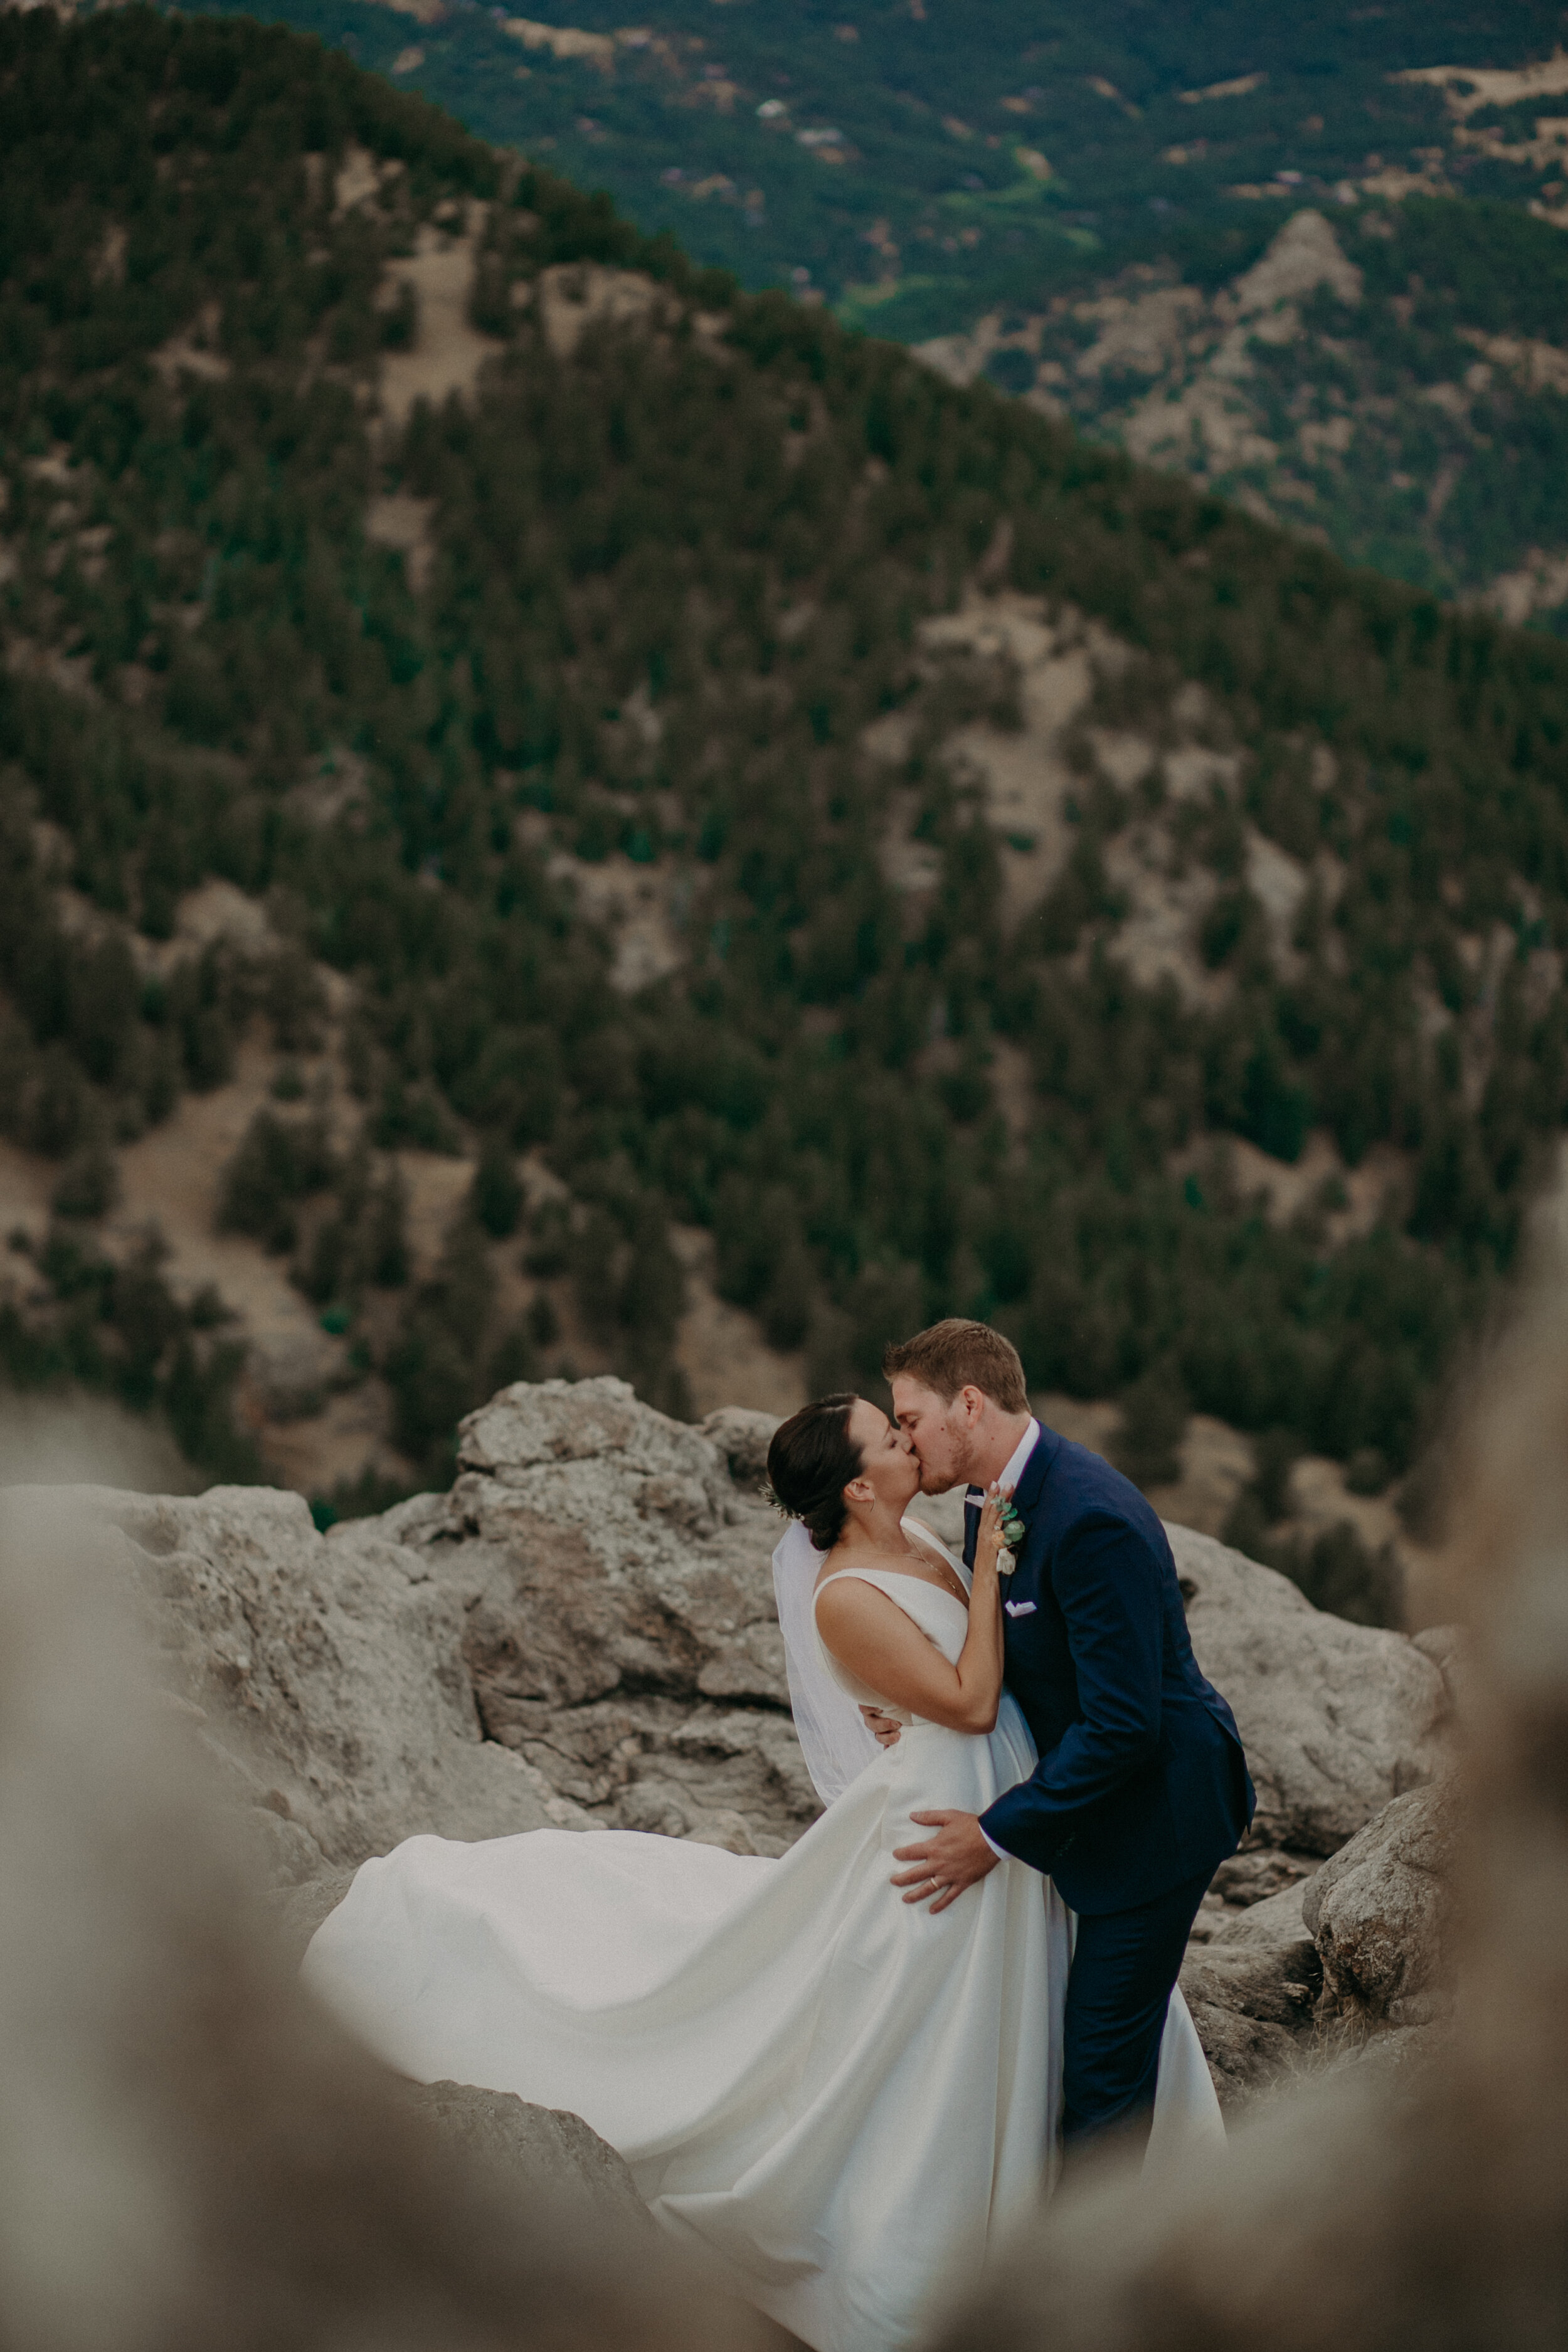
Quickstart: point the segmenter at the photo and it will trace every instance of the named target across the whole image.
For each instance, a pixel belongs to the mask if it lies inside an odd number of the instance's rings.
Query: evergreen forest
[[[826,1387],[874,1382],[885,1338],[948,1310],[988,1316],[1016,1338],[1038,1386],[1165,1398],[1335,1455],[1411,1463],[1457,1351],[1510,1269],[1568,1114],[1568,647],[1377,576],[978,384],[963,389],[781,290],[753,292],[310,39],[275,27],[128,9],[65,26],[46,10],[0,19],[0,1121],[11,1141],[58,1162],[56,1225],[0,1310],[0,1346],[13,1379],[94,1378],[167,1408],[193,1454],[220,1468],[243,1458],[223,1402],[237,1369],[220,1298],[177,1298],[147,1251],[117,1260],[99,1240],[119,1146],[226,1075],[247,1026],[263,1023],[285,1061],[324,1019],[323,973],[342,976],[353,1145],[330,1144],[319,1106],[280,1088],[229,1170],[224,1214],[264,1242],[393,1390],[405,1456],[436,1475],[458,1412],[550,1356],[549,1319],[489,1329],[481,1239],[499,1235],[558,1282],[644,1395],[679,1412],[672,1220],[713,1233],[721,1287]],[[1079,739],[1068,852],[1034,904],[1003,919],[1007,841],[951,741],[963,729],[1018,730],[1018,680],[1001,656],[931,656],[931,624],[984,591],[1116,641]],[[475,390],[392,417],[378,405],[380,370],[419,330],[398,259],[472,238],[471,323],[490,352]],[[1195,894],[1196,991],[1134,971],[1118,844],[1152,824]],[[1283,1221],[1236,1182],[1227,1138],[1288,1165],[1322,1131],[1349,1176],[1381,1151],[1401,1171],[1369,1229],[1345,1230],[1337,1177]],[[411,1284],[389,1152],[407,1141],[474,1155],[474,1191],[434,1276]],[[617,860],[659,878],[680,948],[669,968],[630,984],[583,877]],[[267,907],[275,948],[165,956],[181,896],[216,876]],[[1179,710],[1214,761],[1201,790],[1177,793],[1169,760],[1126,782],[1104,745],[1137,729],[1174,751]],[[1258,894],[1259,858],[1289,861],[1304,884],[1285,934]],[[652,287],[638,316],[595,312],[585,296],[606,269]],[[424,562],[372,534],[374,502],[424,517]],[[892,833],[919,849],[925,884],[900,889],[886,855]],[[523,1213],[521,1155],[549,1169],[552,1199]],[[549,331],[576,285],[584,316],[574,339]]]

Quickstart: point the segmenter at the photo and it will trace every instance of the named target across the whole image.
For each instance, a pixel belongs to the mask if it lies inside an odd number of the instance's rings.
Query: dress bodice
[[[917,1625],[951,1665],[956,1665],[967,1635],[967,1608],[952,1593],[920,1577],[902,1571],[852,1568],[841,1570],[817,1586],[813,1606],[813,1626],[816,1622],[816,1600],[832,1582],[855,1577],[885,1593]],[[859,1680],[834,1656],[817,1634],[822,1658],[829,1675],[858,1705],[873,1705],[907,1726],[922,1720]],[[942,1545],[942,1553],[962,1580],[968,1584],[971,1573]]]

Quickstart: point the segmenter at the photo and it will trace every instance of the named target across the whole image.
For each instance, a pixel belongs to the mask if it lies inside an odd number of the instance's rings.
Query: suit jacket
[[[1005,1683],[1025,1716],[1040,1755],[1035,1773],[997,1800],[981,1818],[985,1832],[1003,1850],[1053,1878],[1066,1903],[1082,1914],[1108,1913],[1140,1906],[1214,1868],[1234,1850],[1250,1820],[1255,1798],[1231,1708],[1200,1672],[1190,1643],[1173,1554],[1160,1520],[1135,1486],[1100,1457],[1043,1426],[1013,1498],[1026,1528],[1010,1576],[1004,1576]],[[964,1558],[972,1564],[982,1496],[970,1490]]]

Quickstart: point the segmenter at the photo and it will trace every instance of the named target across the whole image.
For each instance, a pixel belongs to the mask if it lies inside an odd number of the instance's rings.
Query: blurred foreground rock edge
[[[62,1494],[8,1494],[0,1515],[0,2335],[21,2352],[245,2347],[466,2347],[650,2346],[661,2352],[738,2352],[783,2340],[764,2323],[691,2278],[663,2245],[618,2158],[577,2119],[458,2084],[411,2085],[388,2074],[338,2030],[300,1989],[261,1896],[257,1860],[207,1769],[193,1769],[192,1738],[215,1752],[189,1702],[155,1690],[143,1671],[123,1576],[124,1547],[100,1496],[84,1515]],[[271,1496],[250,1498],[264,1528],[296,1521]],[[243,1691],[245,1661],[230,1653],[219,1671]]]

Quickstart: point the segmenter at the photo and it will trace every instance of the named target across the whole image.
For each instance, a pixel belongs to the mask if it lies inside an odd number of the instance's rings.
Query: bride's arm
[[[947,1728],[968,1733],[989,1732],[995,1725],[1003,1676],[1003,1636],[996,1562],[1001,1545],[997,1506],[989,1499],[980,1517],[966,1640],[956,1666],[949,1663],[890,1597],[858,1578],[837,1579],[823,1591],[817,1605],[817,1626],[826,1646],[854,1676],[893,1704]]]

